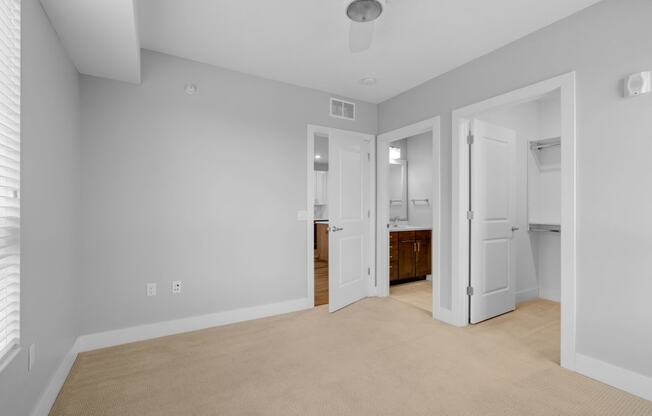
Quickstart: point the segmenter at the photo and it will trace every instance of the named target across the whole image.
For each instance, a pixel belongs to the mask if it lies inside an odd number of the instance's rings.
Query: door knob
[[[330,228],[330,231],[335,232],[343,230],[343,228],[335,226],[334,226]]]

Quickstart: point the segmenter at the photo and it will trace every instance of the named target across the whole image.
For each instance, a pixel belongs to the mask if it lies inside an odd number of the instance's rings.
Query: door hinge
[[[368,218],[370,218],[370,210],[368,210],[367,215]]]
[[[474,212],[472,210],[468,210],[470,211],[467,211],[467,219],[469,220],[473,220],[474,218]]]
[[[368,160],[370,160],[370,153],[368,153]]]
[[[470,130],[467,136],[467,143],[468,145],[472,145],[474,142],[474,136]]]
[[[468,286],[466,292],[468,296],[473,296],[474,292],[474,290],[472,286]]]
[[[368,274],[369,275],[370,275],[370,271],[371,271],[369,266],[367,270]]]

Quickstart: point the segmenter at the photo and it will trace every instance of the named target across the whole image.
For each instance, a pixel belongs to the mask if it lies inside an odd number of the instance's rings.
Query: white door
[[[329,311],[333,312],[367,296],[369,289],[369,220],[368,216],[370,188],[369,166],[370,162],[369,152],[371,143],[366,136],[352,132],[333,131],[329,137],[329,171],[328,190],[329,212]]]
[[[472,124],[473,140],[471,147],[471,205],[472,217],[471,221],[470,272],[470,279],[473,292],[470,298],[470,323],[477,323],[515,309],[515,264],[512,251],[513,228],[516,224],[516,174],[515,131],[474,120]]]

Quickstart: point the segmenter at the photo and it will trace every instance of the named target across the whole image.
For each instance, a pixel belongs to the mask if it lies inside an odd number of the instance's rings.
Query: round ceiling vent
[[[346,11],[347,15],[352,21],[362,23],[374,21],[380,16],[383,10],[382,3],[378,0],[353,0],[348,6]]]

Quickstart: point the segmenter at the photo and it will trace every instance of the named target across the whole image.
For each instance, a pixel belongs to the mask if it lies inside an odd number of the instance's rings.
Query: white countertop
[[[419,231],[432,230],[432,227],[430,226],[407,225],[398,225],[396,226],[390,225],[388,231],[392,232],[405,231]]]

